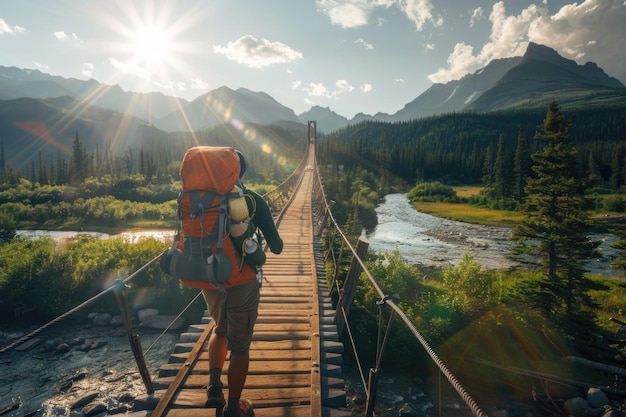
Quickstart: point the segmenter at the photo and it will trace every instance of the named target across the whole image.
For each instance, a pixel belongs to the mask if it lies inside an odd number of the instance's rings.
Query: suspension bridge
[[[256,415],[266,417],[347,417],[353,414],[347,406],[342,370],[344,346],[340,341],[342,332],[349,329],[347,316],[357,282],[363,271],[380,296],[379,305],[387,305],[408,327],[439,369],[475,416],[486,416],[440,360],[391,297],[386,295],[371,276],[362,260],[367,250],[367,242],[361,238],[354,249],[334,220],[330,206],[325,197],[315,155],[315,122],[309,122],[308,147],[304,157],[292,175],[274,191],[265,196],[276,215],[276,223],[285,245],[281,255],[267,254],[259,310],[250,353],[250,366],[243,396],[253,402]],[[142,363],[140,347],[131,345],[147,390],[160,400],[149,417],[187,417],[214,414],[205,407],[209,368],[206,346],[214,327],[212,320],[205,315],[200,324],[191,325],[181,337],[167,363],[160,367],[154,379]],[[342,245],[352,259],[350,269],[341,289],[335,278],[328,288],[325,266],[328,262],[336,265],[342,261],[333,253],[324,253],[319,238],[323,229],[331,229],[342,238]],[[377,364],[367,377],[361,372],[362,383],[366,390],[366,417],[375,416],[378,369],[386,334],[378,340]],[[56,323],[85,305],[81,305],[2,350],[10,349],[26,341],[43,329]],[[148,266],[157,261],[157,257],[119,284],[126,283]],[[330,296],[331,290],[337,292],[338,300],[334,307]],[[228,369],[228,359],[224,371]]]
[[[366,269],[361,259],[367,251],[367,245],[362,243],[353,248],[343,236],[354,257],[343,288],[337,290],[340,295],[335,309],[332,304],[326,278],[325,259],[319,239],[321,230],[329,225],[337,227],[324,195],[315,154],[315,122],[309,122],[308,131],[309,145],[304,158],[289,180],[275,192],[265,197],[274,210],[279,212],[276,222],[284,244],[283,252],[279,255],[268,253],[257,320],[250,352],[251,361],[244,396],[253,402],[256,415],[266,417],[349,417],[353,414],[347,407],[341,366],[344,346],[339,340],[339,334],[347,325],[347,311],[352,300],[355,283],[361,272]],[[188,352],[173,355],[168,365],[162,367],[156,384],[167,387],[151,417],[187,417],[205,413],[206,387],[208,376],[208,358],[205,346],[212,329],[212,322],[206,317],[207,324],[196,327],[195,342],[182,345],[179,350]],[[479,416],[485,415],[448,371],[411,324],[415,334],[468,405],[473,414]],[[375,407],[375,386],[377,382],[377,369],[372,369],[364,385],[372,388],[367,394],[366,415],[373,416]],[[389,304],[406,322],[410,323],[391,297],[386,297],[370,276],[371,281],[381,296],[381,304]]]
[[[345,408],[346,402],[341,370],[343,346],[338,340],[336,328],[332,322],[334,312],[327,297],[326,281],[322,262],[311,243],[316,239],[313,233],[312,192],[315,170],[315,154],[310,150],[292,196],[277,220],[279,231],[284,242],[283,252],[279,255],[269,253],[264,272],[259,311],[250,352],[251,361],[244,396],[253,402],[257,415],[270,417],[287,416],[350,416]],[[204,346],[212,330],[212,323],[209,319],[207,325],[199,326],[195,342],[180,346],[180,350],[188,349],[189,353],[177,353],[171,363],[161,368],[159,377],[154,383],[168,387],[152,416],[184,417],[203,413],[206,396],[205,388],[208,380],[208,357]]]

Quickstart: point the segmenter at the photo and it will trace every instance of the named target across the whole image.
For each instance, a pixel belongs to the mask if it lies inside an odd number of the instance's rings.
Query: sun
[[[176,2],[156,2],[149,0],[136,2],[117,0],[112,3],[118,7],[95,11],[110,34],[110,39],[105,43],[108,54],[108,60],[115,69],[117,78],[130,80],[143,89],[149,89],[153,87],[170,88],[176,83],[175,79],[179,74],[187,72],[188,56],[198,49],[190,36],[201,21],[204,12],[197,8],[176,9]]]
[[[168,28],[159,26],[152,23],[140,24],[131,34],[129,47],[132,54],[131,60],[139,67],[145,69],[151,73],[173,61],[175,56],[175,52],[172,33]]]

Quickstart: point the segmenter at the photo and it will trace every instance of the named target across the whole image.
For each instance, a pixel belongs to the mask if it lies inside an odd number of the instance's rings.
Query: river
[[[508,257],[514,243],[509,240],[511,233],[511,228],[476,225],[439,218],[417,211],[404,194],[389,194],[377,208],[378,226],[367,236],[372,250],[385,252],[397,250],[406,261],[416,265],[457,266],[466,251],[486,269],[505,269],[519,264]],[[618,240],[617,236],[610,234],[592,234],[592,239],[601,241],[600,250],[601,256],[587,264],[588,270],[592,273],[601,275],[607,278],[623,277],[623,272],[611,267],[610,262],[620,253],[611,246]]]
[[[508,257],[514,244],[509,240],[511,228],[477,225],[444,219],[416,211],[404,193],[386,194],[384,201],[376,208],[378,224],[374,231],[367,235],[372,249],[378,252],[390,252],[397,249],[405,261],[418,265],[456,266],[467,250],[486,269],[502,269],[517,266],[517,262]],[[174,230],[148,230],[136,229],[113,235],[97,232],[18,230],[17,236],[32,238],[48,236],[58,241],[72,240],[82,235],[87,235],[101,238],[122,237],[126,242],[135,243],[144,238],[152,237],[164,242],[170,242],[174,234]],[[601,241],[599,258],[588,262],[588,271],[610,278],[624,277],[623,272],[611,267],[610,261],[618,256],[619,252],[611,246],[618,241],[618,236],[611,234],[591,234],[592,239]]]
[[[367,237],[373,250],[382,252],[398,250],[402,257],[408,262],[421,265],[454,266],[458,264],[466,250],[486,269],[498,269],[516,266],[516,262],[507,257],[513,244],[509,240],[512,229],[477,225],[443,219],[416,211],[404,194],[389,194],[377,208],[378,226]],[[385,376],[379,388],[379,406],[384,409],[381,414],[385,416],[397,415],[399,405],[409,403],[417,410],[425,412],[434,405],[429,396],[413,386],[412,380],[406,381],[407,375],[393,375]],[[21,230],[17,235],[29,238],[49,236],[56,240],[72,240],[83,234],[104,238],[121,236],[126,242],[135,242],[146,237],[153,237],[169,243],[174,230],[134,230],[115,235],[100,233],[80,232],[25,231]],[[592,239],[602,240],[601,249],[602,257],[589,263],[589,271],[608,277],[623,277],[623,273],[610,267],[609,261],[619,253],[610,246],[618,239],[613,235],[593,235]],[[355,394],[363,391],[354,364],[345,363],[344,370],[350,403]],[[451,394],[443,402],[445,407],[465,409],[456,396]],[[462,413],[453,415],[470,415],[469,412]],[[355,409],[354,415],[360,415]]]

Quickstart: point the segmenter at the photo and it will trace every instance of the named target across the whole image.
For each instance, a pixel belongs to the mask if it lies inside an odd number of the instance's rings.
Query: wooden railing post
[[[353,257],[351,263],[350,268],[347,274],[337,305],[334,317],[334,321],[337,327],[338,336],[341,336],[343,332],[345,325],[344,317],[342,313],[342,309],[344,310],[347,317],[354,296],[358,279],[362,271],[361,265],[355,257]],[[364,259],[369,247],[369,241],[361,236],[358,240],[356,248],[356,255],[360,260]]]

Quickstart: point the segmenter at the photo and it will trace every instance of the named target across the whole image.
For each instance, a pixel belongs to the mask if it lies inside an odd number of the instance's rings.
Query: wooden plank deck
[[[267,254],[258,318],[255,328],[250,354],[251,359],[248,378],[242,396],[254,402],[256,417],[293,417],[350,416],[350,411],[346,409],[345,394],[341,370],[343,346],[337,339],[337,334],[331,319],[332,315],[320,255],[315,253],[316,241],[312,231],[311,195],[314,171],[308,168],[291,204],[283,214],[279,227],[280,234],[284,241],[284,249],[280,255]],[[155,387],[161,399],[151,416],[185,417],[214,416],[214,410],[204,408],[208,378],[208,360],[205,343],[213,328],[209,318],[205,324],[192,326],[187,334],[183,334],[168,364],[161,367]],[[227,395],[227,382],[224,376],[225,391]],[[228,368],[228,359],[225,364],[224,375]]]

